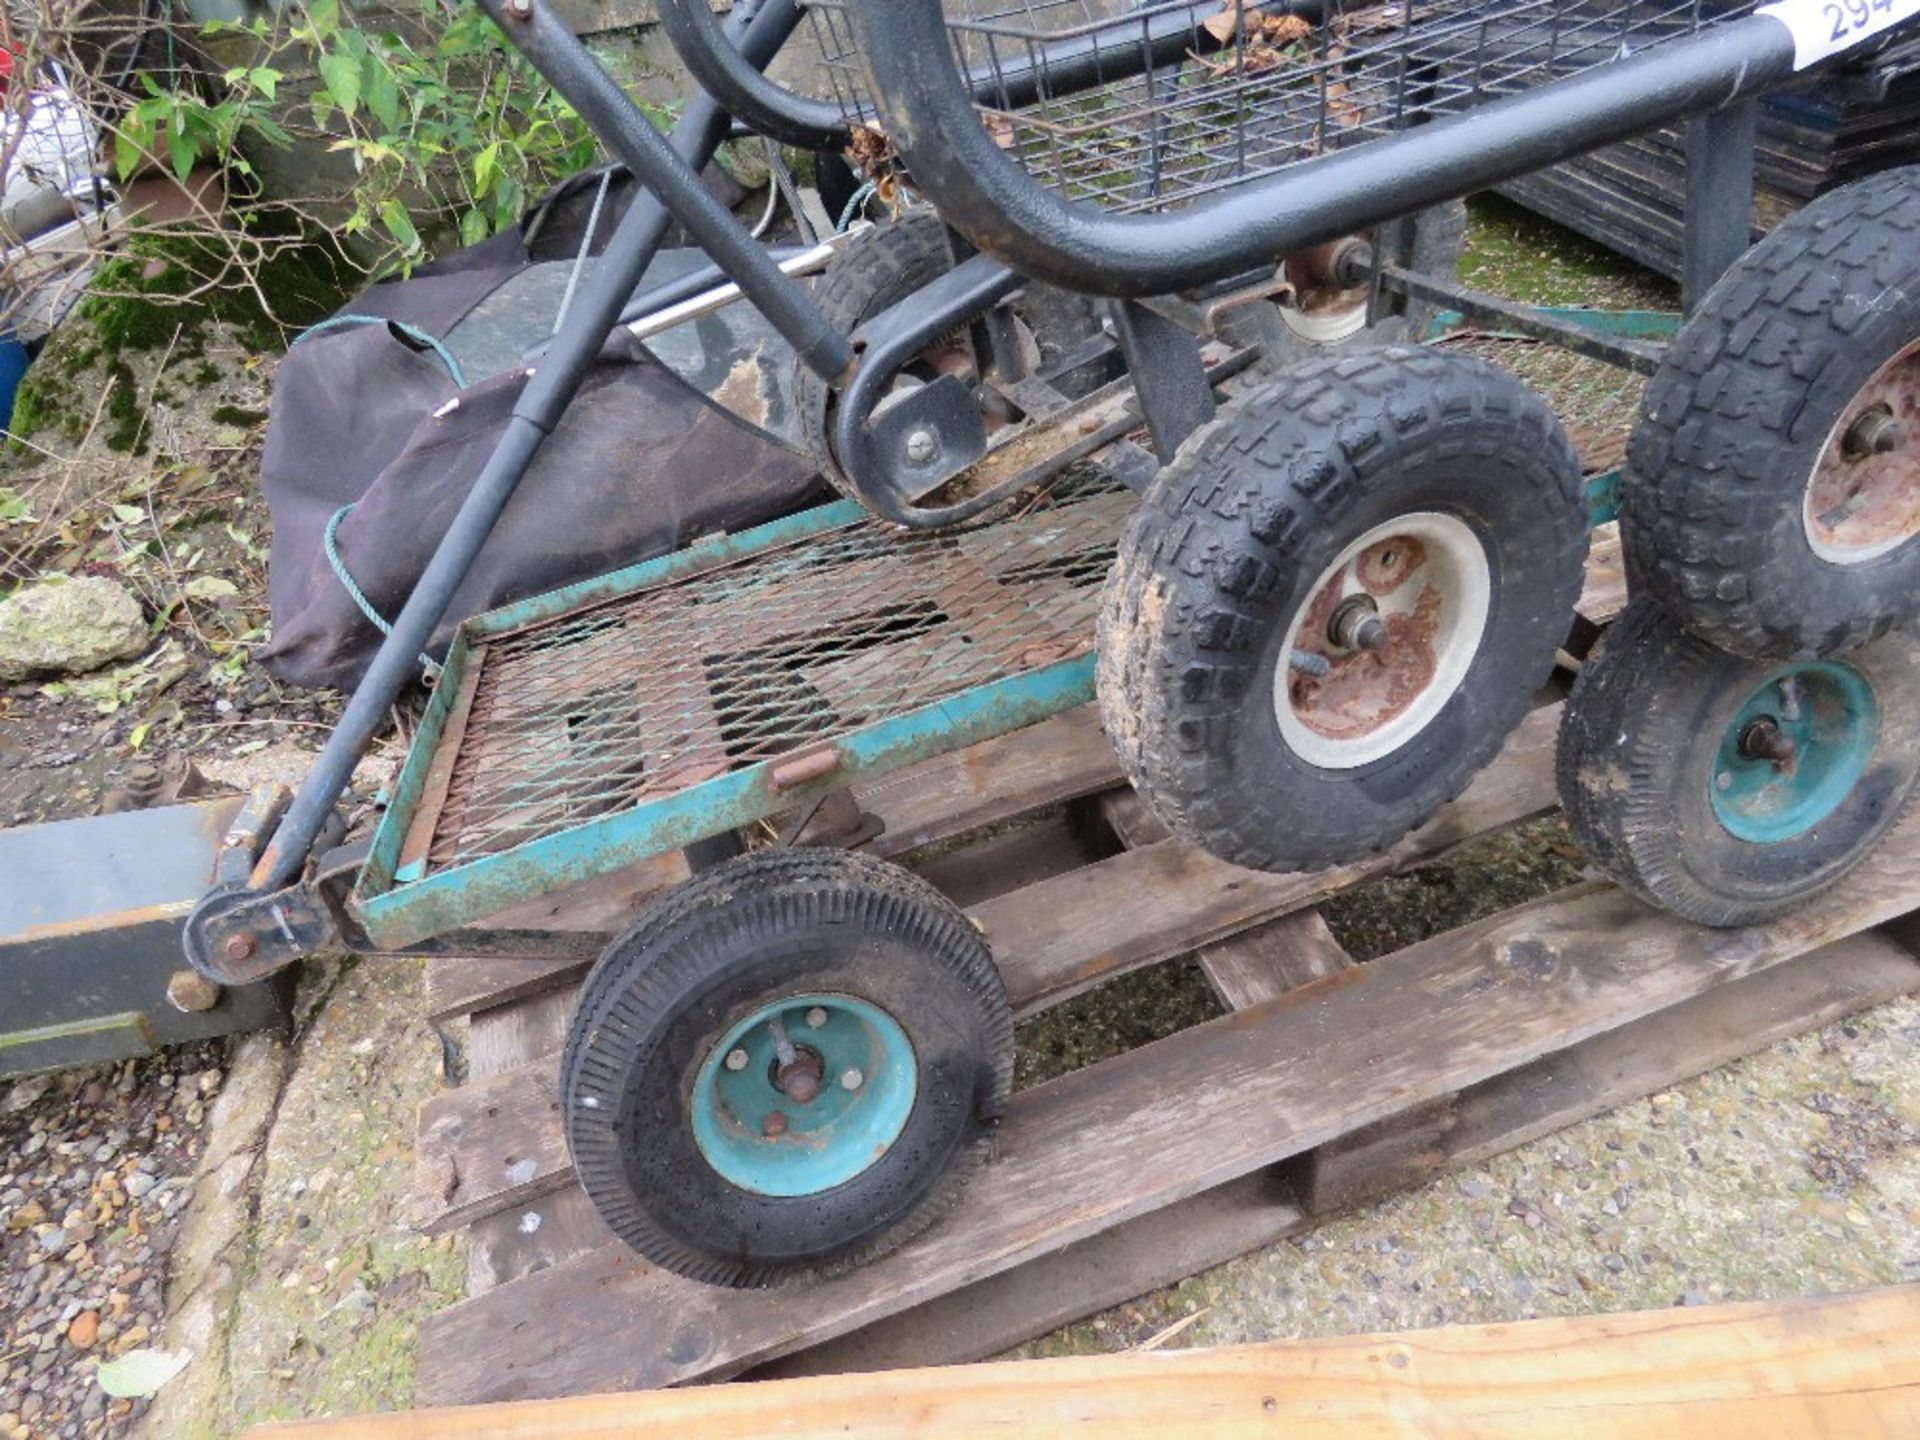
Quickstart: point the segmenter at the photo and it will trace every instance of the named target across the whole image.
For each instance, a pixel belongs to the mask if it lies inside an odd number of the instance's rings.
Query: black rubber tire
[[[1013,1027],[1004,985],[976,928],[932,887],[896,866],[843,850],[788,849],[752,853],[706,871],[657,902],[611,944],[586,981],[561,1062],[561,1105],[576,1173],[594,1206],[616,1236],[652,1262],[704,1283],[757,1288],[839,1273],[891,1251],[931,1225],[956,1202],[968,1176],[982,1161],[1012,1087]],[[903,1027],[915,1049],[920,1086],[905,1129],[872,1167],[834,1189],[804,1197],[774,1198],[735,1187],[710,1166],[693,1139],[688,1094],[702,1059],[738,1019],[769,999],[812,990],[856,996],[884,1009]]]
[[[1229,862],[1269,871],[1313,869],[1362,857],[1395,842],[1463,789],[1525,715],[1568,633],[1588,543],[1579,464],[1552,411],[1513,377],[1470,357],[1421,347],[1392,347],[1297,363],[1272,386],[1196,435],[1156,479],[1125,533],[1104,597],[1098,632],[1098,693],[1106,729],[1127,775],[1168,828]],[[1273,677],[1292,617],[1345,546],[1378,524],[1415,511],[1440,511],[1469,525],[1490,561],[1491,601],[1484,630],[1462,682],[1428,724],[1398,748],[1366,765],[1335,770],[1306,762],[1283,738],[1272,701]]]
[[[1920,166],[1888,171],[1831,192],[1787,220],[1756,245],[1714,286],[1674,342],[1648,388],[1621,487],[1620,516],[1627,572],[1635,592],[1653,596],[1688,629],[1736,655],[1777,658],[1840,654],[1920,615],[1920,536],[1864,564],[1839,565],[1820,558],[1807,537],[1801,509],[1812,471],[1846,405],[1885,362],[1920,336]]]
[[[1867,678],[1879,702],[1880,728],[1868,768],[1837,810],[1805,835],[1765,845],[1738,839],[1715,816],[1710,789],[1722,737],[1744,701],[1781,669],[1780,663],[1728,655],[1681,628],[1658,604],[1640,596],[1613,623],[1587,661],[1563,714],[1556,758],[1558,790],[1573,835],[1596,865],[1626,889],[1690,921],[1718,927],[1757,924],[1790,912],[1840,880],[1898,820],[1920,780],[1920,637],[1898,630],[1840,660]]]

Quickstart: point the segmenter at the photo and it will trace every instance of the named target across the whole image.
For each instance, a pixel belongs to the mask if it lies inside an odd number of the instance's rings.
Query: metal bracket
[[[1682,269],[1682,309],[1691,315],[1708,291],[1751,245],[1756,163],[1758,101],[1750,98],[1691,119],[1686,126],[1685,220]]]
[[[1649,375],[1656,372],[1664,357],[1664,346],[1611,335],[1573,321],[1541,313],[1525,305],[1396,266],[1385,266],[1381,272],[1382,286],[1408,296],[1453,309],[1475,323],[1550,343],[1588,358]]]
[[[985,455],[989,437],[971,388],[956,376],[944,375],[921,387],[892,396],[884,409],[875,414],[868,428],[872,455],[879,464],[883,480],[907,500],[917,502],[969,468]]]
[[[1133,379],[1136,396],[1161,463],[1170,463],[1182,442],[1214,417],[1216,402],[1196,338],[1173,322],[1136,301],[1109,301],[1102,304],[1103,316],[1111,325]]]

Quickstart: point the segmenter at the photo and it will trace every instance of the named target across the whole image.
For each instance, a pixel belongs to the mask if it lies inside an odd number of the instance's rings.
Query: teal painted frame
[[[475,652],[490,639],[858,523],[868,514],[854,501],[838,501],[730,536],[716,537],[659,558],[508,605],[469,620],[460,626],[349,903],[371,941],[385,949],[404,947],[488,917],[511,906],[804,804],[835,788],[1036,723],[1094,699],[1094,657],[1089,654],[974,687],[951,699],[848,732],[834,742],[841,762],[831,774],[808,785],[776,791],[769,780],[776,761],[763,762],[609,816],[431,875],[397,875],[400,850],[424,797],[428,775]],[[1662,312],[1615,312],[1543,306],[1543,312],[1626,336],[1664,337],[1675,333],[1680,317]],[[1596,526],[1613,518],[1618,471],[1595,477],[1588,485],[1589,516]]]

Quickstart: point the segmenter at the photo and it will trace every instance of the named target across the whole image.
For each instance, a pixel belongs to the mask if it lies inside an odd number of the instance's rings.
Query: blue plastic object
[[[0,429],[10,428],[18,389],[30,365],[30,356],[26,346],[11,331],[0,335]]]

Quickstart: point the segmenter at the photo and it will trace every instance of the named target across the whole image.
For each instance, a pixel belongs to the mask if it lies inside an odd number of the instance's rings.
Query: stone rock
[[[25,588],[0,603],[0,684],[35,678],[82,674],[140,654],[149,644],[148,624],[139,603],[125,587],[101,577],[85,576],[44,581]]]

